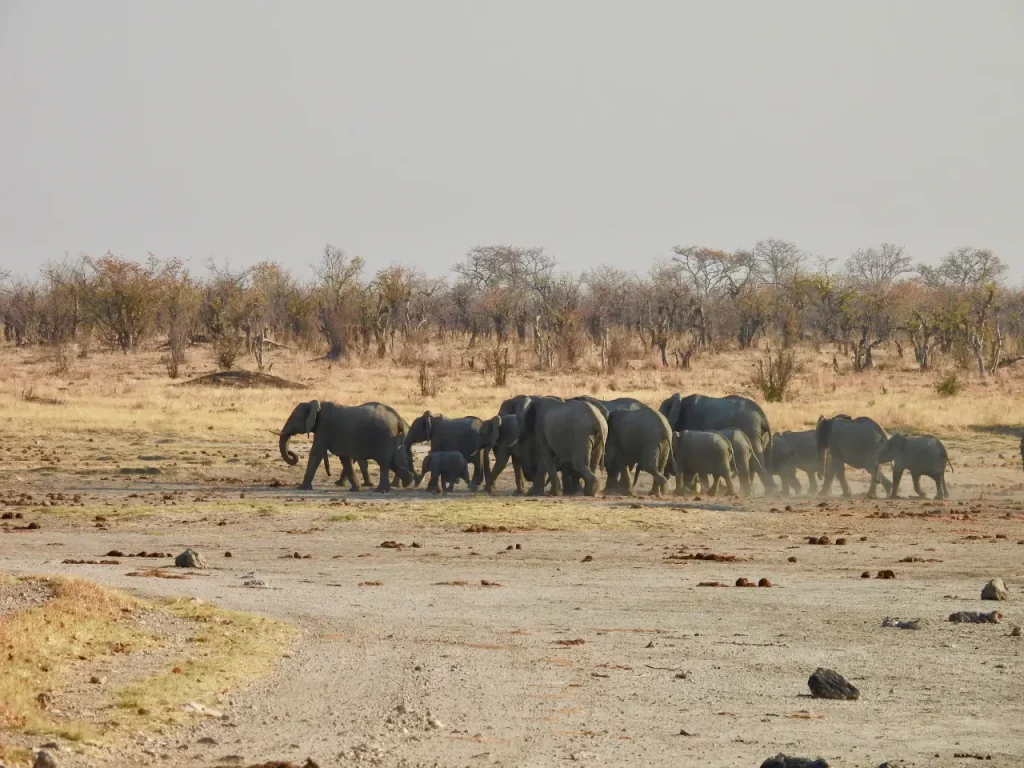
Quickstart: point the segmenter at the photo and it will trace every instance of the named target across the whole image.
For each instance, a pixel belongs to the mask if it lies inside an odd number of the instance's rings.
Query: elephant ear
[[[522,413],[523,432],[522,437],[529,439],[533,437],[536,425],[537,409],[536,403],[530,402],[526,407]]]
[[[316,427],[317,419],[321,409],[320,401],[316,400],[311,400],[307,405],[307,410],[305,426],[305,433],[308,434],[314,432]]]
[[[815,430],[816,436],[816,444],[819,451],[827,449],[830,434],[832,425],[832,420],[819,417]]]
[[[486,443],[489,448],[493,448],[497,445],[502,429],[502,418],[496,415],[487,422],[485,426],[486,432]]]
[[[669,399],[670,403],[669,412],[667,415],[670,425],[675,429],[681,427],[680,420],[683,414],[683,403],[680,393],[674,393]]]

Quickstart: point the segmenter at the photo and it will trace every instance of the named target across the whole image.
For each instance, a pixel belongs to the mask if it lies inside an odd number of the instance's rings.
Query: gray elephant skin
[[[537,398],[530,401],[519,417],[520,440],[530,440],[536,454],[537,468],[530,494],[542,494],[548,477],[552,481],[552,495],[561,495],[562,486],[557,474],[564,464],[584,479],[584,494],[596,495],[597,481],[594,471],[602,465],[608,432],[607,421],[599,409],[585,401],[564,401],[553,398]]]
[[[516,486],[516,493],[523,494],[525,490],[523,471],[519,456],[518,446],[519,432],[517,415],[511,414],[498,416],[501,420],[498,437],[493,449],[494,453],[494,460],[489,474],[486,479],[486,492],[492,493],[497,479],[511,459]]]
[[[761,477],[765,471],[746,434],[740,430],[732,428],[726,428],[717,431],[729,440],[733,448],[735,465],[739,481],[741,494],[749,496],[752,492],[752,479],[756,476]]]
[[[342,474],[336,482],[337,486],[342,486],[351,480],[352,490],[358,490],[355,484],[353,474],[349,466],[351,460],[347,457],[341,457],[343,470]],[[368,462],[365,458],[357,461],[361,474],[363,487],[372,487],[373,485],[369,477]],[[391,407],[377,402],[370,402],[362,405],[378,405],[394,414],[395,418],[400,421],[404,432],[408,434],[409,424]],[[390,470],[396,474],[395,480],[400,483],[403,488],[413,484],[412,475],[399,474],[393,464]],[[408,467],[413,468],[411,451],[408,451]],[[330,473],[326,456],[325,459],[325,466],[328,476]]]
[[[676,494],[681,495],[685,489],[692,488],[694,479],[698,479],[711,497],[717,494],[720,482],[724,482],[728,495],[735,495],[735,487],[732,480],[732,475],[736,470],[733,448],[728,439],[717,431],[684,430],[675,432],[673,436],[673,456],[676,468]]]
[[[499,408],[498,415],[504,419],[508,416],[515,416],[517,423],[517,441],[510,447],[510,457],[513,462],[513,468],[516,472],[516,460],[520,466],[515,477],[517,494],[526,492],[525,481],[532,484],[538,466],[532,440],[518,438],[518,419],[531,401],[543,398],[562,401],[558,396],[526,395],[521,394],[505,400]],[[559,469],[562,481],[562,490],[565,495],[573,495],[582,491],[584,478],[574,472],[570,464],[563,464]],[[491,472],[495,481],[501,471]],[[498,448],[495,449],[497,463]]]
[[[642,471],[651,474],[653,481],[651,495],[659,496],[666,490],[667,474],[676,474],[672,457],[672,430],[664,416],[648,406],[638,403],[636,407],[611,411],[607,416],[608,435],[605,453],[605,465],[608,475],[605,490],[605,494],[620,493],[631,495],[634,483],[630,476],[630,470],[635,464],[638,473]]]
[[[952,470],[947,451],[942,442],[933,436],[922,436],[912,437],[902,434],[893,434],[883,447],[879,456],[879,463],[893,462],[893,477],[890,498],[897,498],[899,485],[904,471],[910,472],[914,488],[918,496],[924,498],[926,495],[920,485],[921,475],[931,478],[936,484],[936,501],[948,497],[948,490],[945,480],[945,470],[947,466]]]
[[[452,492],[456,483],[462,479],[468,487],[470,483],[467,460],[463,454],[457,451],[430,452],[424,459],[421,472],[415,480],[418,485],[424,475],[430,473],[431,477],[428,487],[433,487],[435,492],[442,493]]]
[[[878,482],[888,492],[891,488],[891,483],[881,472],[880,455],[889,437],[885,430],[869,417],[852,418],[843,413],[828,419],[820,416],[816,428],[816,440],[819,462],[825,476],[819,496],[829,496],[833,480],[838,478],[844,498],[852,495],[846,478],[845,466],[868,471],[871,477],[867,497],[875,498]]]
[[[762,408],[754,401],[738,395],[716,397],[694,394],[684,397],[678,392],[661,402],[659,410],[668,420],[673,431],[695,430],[700,431],[715,431],[728,428],[738,429],[745,433],[762,468],[760,478],[767,492],[775,491],[774,479],[766,470],[771,466],[771,453],[772,435],[768,419]]]
[[[807,473],[809,494],[816,494],[818,489],[817,479],[823,477],[823,470],[817,449],[817,435],[815,430],[777,432],[772,439],[772,473],[781,477],[782,495],[789,495],[791,489],[798,494],[803,491],[797,476],[798,470]]]
[[[412,479],[412,469],[408,462],[403,422],[392,409],[376,404],[349,406],[314,400],[296,405],[279,435],[279,448],[283,459],[291,466],[298,464],[298,457],[288,447],[289,440],[296,434],[314,434],[301,489],[312,489],[312,481],[321,462],[326,462],[329,452],[349,460],[348,470],[351,475],[351,460],[373,459],[380,466],[380,481],[376,489],[384,493],[390,489],[390,469],[394,468],[402,478]]]
[[[427,411],[411,423],[406,439],[406,446],[410,447],[416,443],[429,441],[431,452],[457,451],[463,455],[474,470],[470,488],[475,490],[490,473],[490,451],[498,441],[501,425],[501,418],[496,416],[486,421],[474,416],[450,418]],[[435,489],[433,475],[428,490]]]

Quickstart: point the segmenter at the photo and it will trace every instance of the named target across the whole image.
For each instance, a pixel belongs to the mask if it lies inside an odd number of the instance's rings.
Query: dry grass
[[[603,398],[631,396],[656,405],[671,392],[737,393],[761,399],[750,383],[751,369],[761,350],[702,356],[690,371],[660,368],[652,358],[634,359],[612,374],[601,373],[597,362],[578,371],[532,371],[529,350],[512,349],[507,386],[495,387],[493,371],[461,367],[459,352],[438,353],[432,372],[444,385],[433,395],[421,395],[418,369],[374,361],[358,366],[311,361],[302,353],[281,352],[275,356],[275,373],[305,386],[305,391],[212,389],[175,386],[167,377],[157,351],[130,355],[97,353],[77,364],[73,378],[53,376],[51,353],[41,349],[0,348],[0,418],[8,425],[14,445],[31,443],[35,437],[117,439],[173,436],[198,443],[236,441],[275,448],[266,430],[279,430],[297,400],[311,398],[347,403],[381,401],[392,405],[409,420],[426,409],[452,416],[493,414],[502,400],[517,393],[588,394]],[[789,401],[764,405],[775,430],[812,427],[818,415],[842,412],[871,416],[887,427],[948,435],[969,429],[1024,424],[1023,376],[1014,368],[1001,370],[984,381],[971,379],[967,393],[951,399],[936,393],[935,384],[947,371],[918,372],[911,361],[877,356],[878,368],[862,374],[832,371],[830,351],[801,350],[806,362]],[[213,371],[212,360],[204,368],[183,371],[189,377]],[[192,360],[202,362],[203,354],[197,351]],[[32,391],[33,399],[22,398],[25,391]]]
[[[190,655],[175,662],[171,669],[135,682],[118,692],[117,703],[122,711],[121,719],[130,727],[137,729],[142,723],[150,721],[181,722],[189,716],[181,709],[185,703],[194,702],[214,708],[224,691],[240,682],[266,674],[296,633],[288,624],[254,615],[224,610],[207,604],[196,604],[184,598],[162,606],[170,614],[195,624],[195,634],[188,639],[194,650]]]
[[[73,741],[93,737],[96,729],[89,724],[63,720],[50,715],[40,701],[39,696],[59,689],[72,666],[117,653],[130,653],[146,647],[155,642],[151,636],[138,630],[126,613],[137,607],[138,602],[125,595],[74,579],[56,578],[46,580],[54,597],[40,606],[26,609],[0,618],[0,651],[6,654],[4,672],[0,677],[0,728],[36,735],[56,735]]]
[[[189,701],[216,707],[218,695],[239,682],[266,673],[295,633],[292,628],[280,622],[183,600],[161,603],[144,601],[76,578],[40,578],[53,593],[45,603],[0,617],[0,649],[7,656],[0,680],[0,730],[36,736],[57,736],[69,740],[116,738],[159,724],[182,721],[190,716],[181,708]],[[184,621],[192,628],[186,644],[187,652],[160,672],[134,680],[118,692],[97,690],[93,698],[99,711],[105,694],[113,695],[117,707],[107,722],[81,721],[51,712],[39,697],[59,698],[64,688],[99,661],[132,666],[134,653],[157,650],[175,640],[140,628],[138,614],[148,615],[147,627],[153,624],[153,615],[161,613]],[[12,748],[3,748],[0,757],[14,763],[24,756]]]

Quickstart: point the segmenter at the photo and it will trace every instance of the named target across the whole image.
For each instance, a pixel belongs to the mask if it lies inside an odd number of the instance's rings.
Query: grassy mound
[[[208,386],[241,389],[258,389],[263,388],[286,389],[303,389],[304,385],[281,378],[267,373],[246,371],[223,371],[209,374],[184,382],[182,386]]]
[[[245,680],[266,674],[294,636],[294,630],[286,624],[261,617],[222,610],[208,604],[185,599],[159,602],[142,600],[76,578],[49,578],[3,579],[5,589],[45,594],[0,616],[0,649],[5,655],[4,673],[0,675],[0,760],[13,765],[24,758],[26,748],[48,736],[74,741],[114,741],[144,729],[188,720],[217,709],[225,691]]]

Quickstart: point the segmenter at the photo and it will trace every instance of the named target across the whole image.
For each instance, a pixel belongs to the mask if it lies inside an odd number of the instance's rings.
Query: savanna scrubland
[[[0,573],[0,693],[0,762],[21,767],[46,743],[61,765],[247,765],[277,760],[406,765],[700,764],[747,767],[779,752],[825,758],[833,765],[876,766],[888,759],[913,765],[1018,764],[1024,749],[1019,685],[1022,643],[1010,630],[1023,621],[1024,483],[1020,461],[1022,294],[1006,285],[1004,265],[988,251],[962,248],[921,269],[894,245],[865,249],[841,264],[818,264],[789,242],[765,241],[742,253],[685,247],[644,276],[608,269],[565,275],[541,249],[474,248],[445,282],[399,265],[370,274],[360,260],[328,246],[305,282],[273,263],[239,271],[215,264],[193,275],[174,261],[134,262],[110,256],[53,263],[31,278],[4,280],[0,300],[5,339],[0,349]],[[299,399],[389,403],[409,421],[424,412],[487,417],[515,393],[635,397],[654,406],[676,391],[747,395],[762,404],[775,431],[812,428],[820,414],[869,415],[890,431],[937,434],[951,451],[950,500],[778,497],[666,497],[528,498],[512,496],[508,469],[493,496],[460,490],[443,500],[410,488],[382,495],[341,491],[321,472],[311,493],[296,491],[303,468],[283,464],[273,435]],[[862,691],[858,702],[809,699],[806,680],[817,667],[836,668]],[[174,569],[171,558],[188,546],[204,554],[209,569]],[[951,612],[1001,612],[999,624],[953,625]],[[1010,586],[1007,602],[980,602],[981,587],[998,576]],[[916,631],[882,627],[885,618],[921,619]],[[732,587],[740,577],[771,588]],[[857,491],[867,475],[850,471]]]

